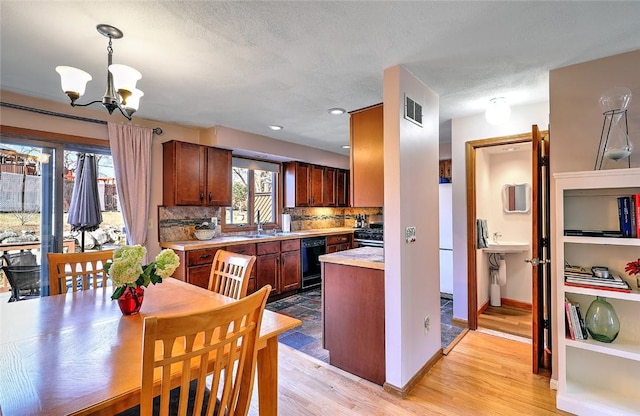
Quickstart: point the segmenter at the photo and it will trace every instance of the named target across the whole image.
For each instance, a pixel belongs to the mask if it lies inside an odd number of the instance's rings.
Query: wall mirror
[[[502,199],[504,211],[507,213],[528,213],[530,209],[530,185],[525,183],[526,184],[507,184],[503,186],[502,193]]]

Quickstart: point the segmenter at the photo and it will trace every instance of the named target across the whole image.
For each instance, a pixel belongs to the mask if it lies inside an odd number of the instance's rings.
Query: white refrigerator
[[[452,183],[441,183],[439,186],[439,224],[440,272],[440,293],[453,294],[453,242],[452,235],[453,231],[452,224]]]

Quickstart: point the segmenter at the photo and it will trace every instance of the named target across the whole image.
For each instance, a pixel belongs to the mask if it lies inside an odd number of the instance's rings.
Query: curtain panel
[[[151,187],[151,152],[153,129],[139,126],[108,122],[109,139],[114,166],[118,195],[126,229],[127,244],[139,244],[145,246],[147,241],[147,226],[149,215],[149,211]]]

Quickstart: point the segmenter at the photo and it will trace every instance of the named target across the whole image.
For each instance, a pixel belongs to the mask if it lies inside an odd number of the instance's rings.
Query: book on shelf
[[[640,237],[640,194],[635,194],[630,197],[633,201],[633,206],[634,210],[633,215],[635,217],[636,221],[636,237]]]
[[[579,308],[579,303],[571,302],[565,297],[565,314],[566,336],[571,339],[580,340],[588,339],[588,333]]]
[[[568,299],[565,298],[565,318],[566,332],[569,338],[571,339],[575,339],[575,335],[571,316],[570,304],[568,300]]]
[[[618,211],[619,223],[620,230],[624,237],[631,237],[631,230],[630,207],[630,196],[622,196],[617,198]]]
[[[632,238],[636,238],[638,237],[637,230],[637,224],[636,209],[635,205],[636,205],[634,196],[633,195],[629,197],[629,215],[631,232],[631,236]]]
[[[620,238],[623,237],[623,233],[621,231],[611,230],[587,230],[569,229],[564,230],[564,235],[567,236],[595,237]]]

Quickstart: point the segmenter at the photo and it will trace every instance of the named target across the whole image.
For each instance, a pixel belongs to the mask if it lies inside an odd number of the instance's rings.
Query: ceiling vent
[[[405,119],[406,119],[422,127],[422,106],[407,96],[405,94]]]

